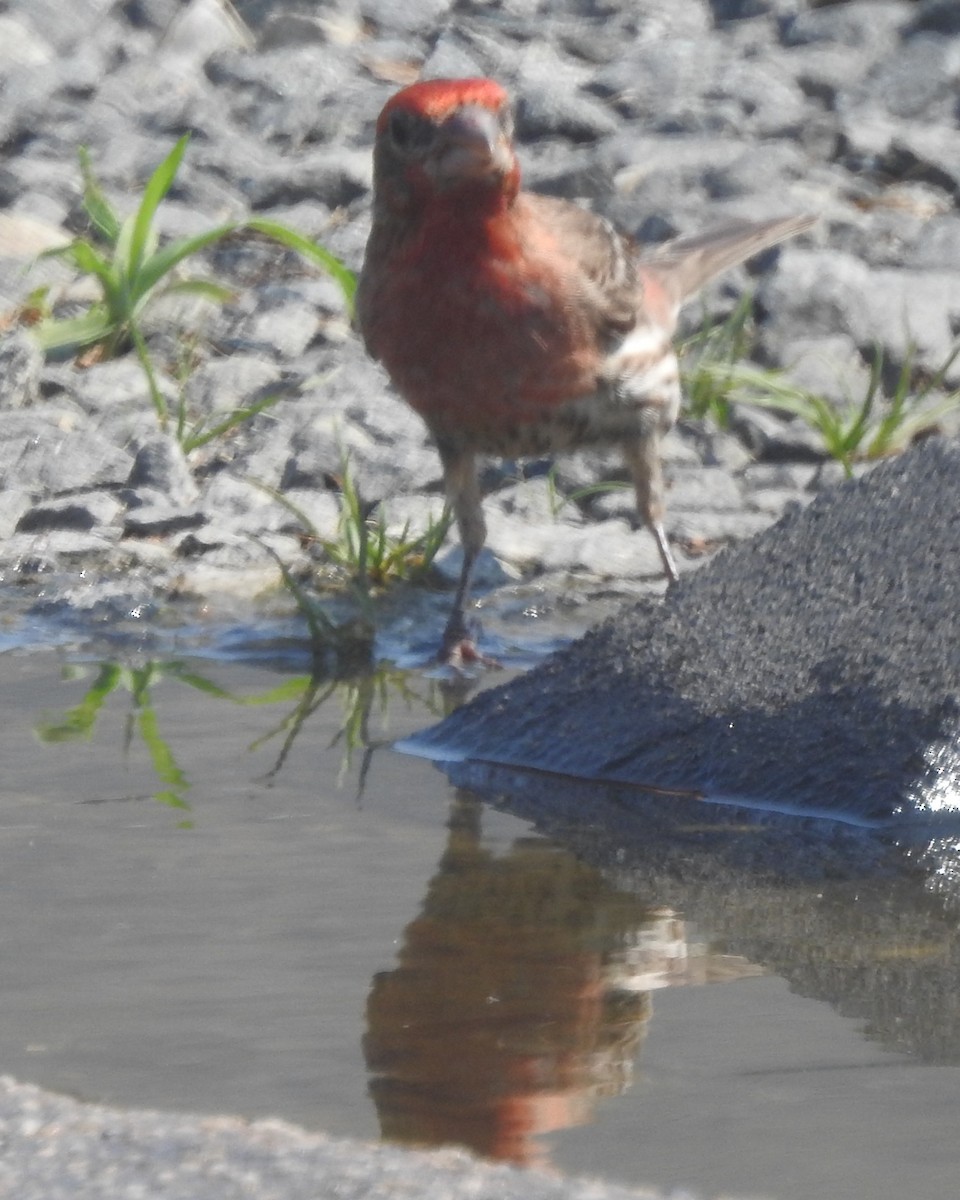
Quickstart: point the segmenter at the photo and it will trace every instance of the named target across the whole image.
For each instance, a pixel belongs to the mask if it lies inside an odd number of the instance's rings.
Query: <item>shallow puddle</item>
[[[554,813],[549,840],[499,800],[454,787],[429,763],[393,752],[389,743],[431,723],[450,701],[436,680],[397,671],[333,686],[273,668],[189,659],[131,666],[74,660],[54,651],[0,655],[0,851],[2,862],[0,1069],[26,1080],[111,1104],[278,1115],[337,1134],[465,1143],[485,1154],[638,1184],[807,1200],[811,1195],[889,1198],[948,1194],[960,1160],[955,1131],[960,1082],[956,981],[960,952],[950,900],[932,890],[920,855],[878,848],[874,865],[844,871],[843,843],[824,838],[822,867],[775,880],[743,851],[757,831],[687,822],[677,835],[644,838],[624,819],[622,847],[610,811]]]

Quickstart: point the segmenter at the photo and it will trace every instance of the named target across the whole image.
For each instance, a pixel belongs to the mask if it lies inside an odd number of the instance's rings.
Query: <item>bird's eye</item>
[[[404,153],[410,153],[427,145],[432,137],[432,129],[429,123],[408,112],[398,109],[391,114],[388,127],[388,132],[394,147]]]

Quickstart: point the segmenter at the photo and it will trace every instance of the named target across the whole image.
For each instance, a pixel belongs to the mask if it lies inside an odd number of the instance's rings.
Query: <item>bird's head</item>
[[[513,121],[507,94],[500,85],[488,78],[421,81],[395,94],[384,107],[377,122],[374,155],[374,179],[377,204],[395,212],[426,205],[440,197],[458,205],[485,205],[514,198],[519,187],[519,170],[512,143]]]

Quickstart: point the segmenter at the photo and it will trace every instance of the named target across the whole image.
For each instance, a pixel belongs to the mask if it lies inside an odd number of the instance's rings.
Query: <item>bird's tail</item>
[[[695,294],[714,277],[760,252],[808,229],[816,223],[817,218],[809,215],[800,215],[759,222],[739,222],[727,224],[701,234],[678,238],[651,249],[642,255],[643,269],[657,278],[676,303],[681,304]]]

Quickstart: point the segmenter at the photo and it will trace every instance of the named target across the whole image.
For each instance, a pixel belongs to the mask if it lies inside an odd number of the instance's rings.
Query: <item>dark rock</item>
[[[148,488],[153,489],[165,496],[168,502],[177,507],[185,507],[195,502],[199,492],[180,444],[172,436],[158,435],[142,444],[137,452],[127,484],[129,488]]]
[[[186,510],[161,504],[153,506],[144,506],[128,512],[123,528],[123,536],[140,538],[155,537],[165,537],[186,530],[197,529],[206,523],[206,516],[201,510]]]
[[[921,180],[942,188],[956,200],[960,197],[960,132],[941,127],[931,127],[912,122],[895,133],[885,154],[881,157],[878,165],[895,179]],[[958,56],[958,75],[960,75],[960,56]]]
[[[866,59],[893,49],[899,33],[910,18],[910,8],[898,0],[850,0],[850,2],[806,7],[786,18],[782,26],[782,40],[786,46],[799,46],[824,42],[845,47],[854,53],[852,57]]]
[[[113,523],[122,509],[121,502],[109,492],[93,492],[83,495],[76,495],[35,505],[23,514],[16,527],[17,532],[31,532],[56,529],[86,531]]]
[[[715,800],[833,816],[858,823],[907,821],[937,808],[948,795],[956,812],[954,768],[960,709],[960,445],[940,440],[927,444],[790,514],[753,542],[721,556],[668,595],[665,605],[646,602],[620,615],[526,676],[485,694],[414,740],[415,751],[443,761],[472,760],[709,796]]]
[[[960,34],[960,7],[952,0],[922,0],[914,6],[914,12],[912,18],[903,32],[908,37],[916,33],[932,32],[953,36]]]

